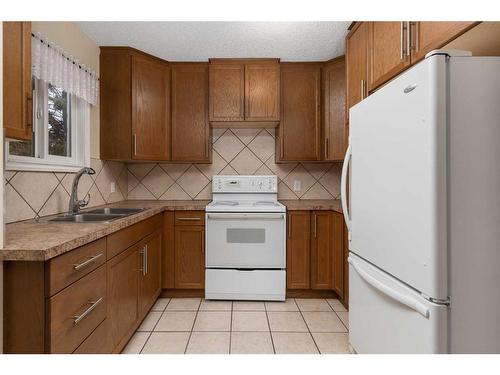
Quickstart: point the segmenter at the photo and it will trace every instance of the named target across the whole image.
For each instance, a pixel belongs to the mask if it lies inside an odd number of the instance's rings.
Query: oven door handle
[[[248,214],[236,214],[216,213],[211,214],[207,214],[207,219],[220,220],[236,219],[237,220],[281,220],[285,218],[285,214],[255,214],[250,213]]]

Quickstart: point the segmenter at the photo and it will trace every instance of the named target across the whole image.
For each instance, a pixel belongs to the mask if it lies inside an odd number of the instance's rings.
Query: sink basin
[[[121,215],[131,215],[140,212],[144,210],[144,208],[125,208],[113,207],[109,207],[107,208],[102,208],[91,210],[84,212],[87,214],[101,214],[114,215],[114,214]]]
[[[59,216],[49,220],[53,222],[73,222],[77,223],[90,222],[105,222],[114,220],[125,217],[127,215],[119,214],[102,214],[84,213],[73,215],[65,215]]]

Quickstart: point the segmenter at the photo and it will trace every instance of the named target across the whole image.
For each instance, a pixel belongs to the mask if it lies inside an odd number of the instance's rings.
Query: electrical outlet
[[[112,181],[110,184],[110,192],[112,193],[116,192],[116,185],[115,181]]]
[[[294,180],[293,187],[293,191],[296,192],[300,192],[301,190],[301,181],[299,180]]]

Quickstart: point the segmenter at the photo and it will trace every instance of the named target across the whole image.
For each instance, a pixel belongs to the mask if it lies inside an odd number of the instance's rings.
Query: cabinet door
[[[5,137],[20,140],[32,140],[32,113],[33,109],[32,90],[31,59],[31,22],[3,22],[3,124],[5,132]]]
[[[145,239],[142,243],[139,253],[141,255],[140,264],[140,306],[141,316],[145,315],[153,305],[161,291],[161,262],[162,240],[161,231],[157,231]]]
[[[245,77],[244,72],[245,66],[241,63],[211,63],[209,67],[209,117],[210,121],[244,121],[244,85]]]
[[[204,289],[205,260],[204,248],[205,246],[205,231],[204,226],[188,225],[175,227],[175,288],[182,289]]]
[[[163,233],[162,240],[163,244],[162,249],[162,289],[173,289],[175,284],[174,278],[175,266],[175,240],[174,217],[174,211],[165,211],[163,215]]]
[[[107,278],[108,314],[109,326],[112,343],[113,348],[121,347],[125,345],[128,338],[133,332],[136,324],[139,319],[139,282],[138,278],[139,274],[139,263],[138,246],[133,246],[107,262]]]
[[[313,63],[286,63],[281,65],[281,122],[279,128],[279,152],[277,156],[277,161],[308,161],[321,159],[321,115],[320,110],[321,90],[321,65]]]
[[[407,29],[409,22],[369,22],[369,33],[368,45],[369,55],[369,79],[368,90],[371,91],[395,76],[410,65],[409,33]]]
[[[363,22],[355,25],[353,30],[349,34],[346,39],[346,75],[347,83],[346,87],[347,93],[346,97],[347,103],[347,111],[346,115],[348,119],[349,114],[348,110],[353,106],[365,98],[367,94],[366,89],[367,84],[368,62],[368,32],[369,22]]]
[[[279,121],[280,117],[280,67],[278,62],[272,63],[250,63],[245,65],[245,121]]]
[[[311,221],[311,289],[333,289],[333,216],[332,212],[328,211],[313,211]]]
[[[210,142],[210,129],[208,119],[208,64],[202,63],[198,64],[173,64],[171,68],[172,76],[172,88],[171,92],[172,114],[172,160],[179,161],[194,161],[199,162],[210,161],[210,154],[209,150]]]
[[[287,234],[287,289],[310,289],[310,211],[289,211],[287,217],[287,225],[288,227]]]
[[[170,160],[170,128],[169,69],[166,64],[148,57],[139,55],[132,55],[132,62],[132,158],[138,160]]]
[[[344,265],[347,261],[344,257],[344,222],[343,215],[337,212],[333,212],[333,289],[342,300],[344,297]]]
[[[345,103],[345,59],[342,57],[324,65],[323,71],[323,122],[324,126],[323,133],[323,142],[324,146],[323,159],[330,161],[342,160],[344,156],[346,145]]]
[[[439,49],[452,40],[475,25],[477,23],[471,22],[411,22],[412,45],[411,62],[415,63],[424,58],[427,53],[435,49]]]

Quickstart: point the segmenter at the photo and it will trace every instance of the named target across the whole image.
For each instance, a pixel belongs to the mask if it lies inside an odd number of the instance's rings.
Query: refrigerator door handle
[[[429,309],[423,304],[413,297],[409,295],[405,295],[393,289],[382,283],[378,280],[363,270],[361,268],[355,260],[350,257],[349,256],[348,261],[363,280],[385,295],[402,304],[416,311],[426,318],[429,318]]]
[[[342,169],[341,178],[341,198],[342,208],[344,215],[345,222],[349,233],[351,232],[351,221],[348,210],[347,197],[347,177],[348,167],[350,162],[351,156],[351,146],[349,142],[345,155]]]

